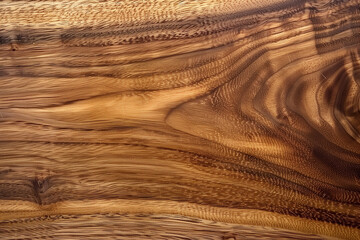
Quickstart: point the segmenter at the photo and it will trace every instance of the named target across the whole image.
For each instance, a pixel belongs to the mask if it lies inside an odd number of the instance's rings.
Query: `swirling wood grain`
[[[19,1],[1,0],[0,8],[0,239],[219,239],[360,239],[360,2],[356,0],[226,0],[90,0]]]

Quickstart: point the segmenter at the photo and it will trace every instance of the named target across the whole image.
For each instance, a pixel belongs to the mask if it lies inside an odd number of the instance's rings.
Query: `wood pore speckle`
[[[360,2],[356,0],[128,0],[33,0],[2,0],[0,4],[0,239],[214,239],[222,240],[265,239],[360,239]]]

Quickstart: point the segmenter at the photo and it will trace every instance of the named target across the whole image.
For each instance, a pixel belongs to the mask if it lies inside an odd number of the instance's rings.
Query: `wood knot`
[[[38,177],[36,176],[33,181],[32,180],[34,190],[39,193],[43,193],[47,191],[47,190],[50,186],[50,181],[49,177]]]
[[[19,50],[19,46],[17,44],[13,43],[11,43],[11,51],[15,51]]]

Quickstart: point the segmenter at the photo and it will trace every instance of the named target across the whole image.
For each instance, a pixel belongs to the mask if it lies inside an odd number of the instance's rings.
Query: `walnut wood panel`
[[[0,239],[305,239],[360,239],[360,2],[356,0],[159,0],[44,0],[27,1],[1,0],[0,5]]]

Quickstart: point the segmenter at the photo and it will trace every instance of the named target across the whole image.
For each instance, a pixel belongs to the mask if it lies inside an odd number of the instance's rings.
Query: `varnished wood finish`
[[[360,3],[356,0],[270,0],[117,0],[111,1],[91,0],[17,1],[1,0],[0,5],[0,239],[223,239],[360,239]]]

